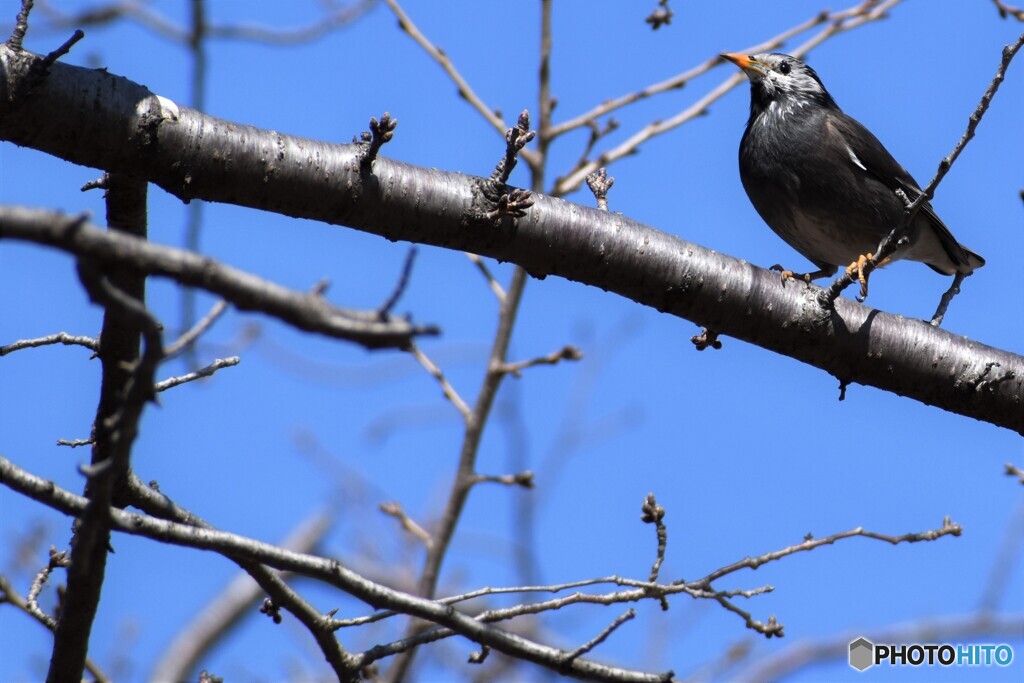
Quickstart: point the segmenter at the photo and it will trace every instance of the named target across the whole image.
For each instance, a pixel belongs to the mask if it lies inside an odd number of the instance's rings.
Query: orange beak
[[[736,53],[721,53],[720,56],[744,70],[750,69],[751,61],[750,56]]]

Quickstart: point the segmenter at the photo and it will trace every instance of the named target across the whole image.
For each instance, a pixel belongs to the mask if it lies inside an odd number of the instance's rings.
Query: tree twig
[[[205,367],[183,375],[169,378],[156,383],[154,386],[154,392],[162,392],[180,385],[211,376],[220,369],[227,367],[232,367],[238,365],[240,361],[238,355],[223,359],[217,359]]]
[[[973,139],[976,129],[1004,79],[1007,68],[1024,43],[1023,33],[1014,44],[1004,46],[997,71],[970,117],[965,131],[954,147],[951,153],[940,161],[936,173],[926,187],[915,197],[909,197],[897,190],[907,204],[901,219],[882,240],[872,258],[868,259],[863,270],[864,277],[868,277],[878,264],[882,263],[900,248],[915,217],[921,208],[933,198],[936,189],[968,143]],[[856,279],[858,276],[848,270],[835,280],[823,294],[820,300],[825,306],[831,306],[842,291]],[[867,295],[865,290],[859,300]]]
[[[641,145],[705,113],[711,105],[735,87],[746,80],[742,73],[734,73],[695,102],[672,117],[650,123],[613,148],[602,153],[593,160],[556,181],[551,193],[556,196],[563,196],[577,189],[591,173],[637,151]],[[791,52],[793,56],[800,57],[828,38],[883,17],[886,11],[902,0],[888,0],[882,3],[862,2],[856,7],[836,15],[831,24],[805,43]],[[549,135],[554,135],[563,131],[558,127],[554,127]],[[627,96],[619,107],[634,101]],[[688,72],[698,72],[704,64]],[[584,120],[578,125],[586,125]]]
[[[220,299],[214,305],[208,313],[190,329],[183,334],[165,349],[165,358],[170,359],[177,356],[188,348],[203,334],[227,311],[228,304],[226,300]]]
[[[43,337],[31,339],[19,340],[5,346],[0,347],[0,357],[19,350],[57,344],[82,346],[96,352],[99,348],[97,339],[91,337],[71,335],[65,332],[60,332],[55,334]]]

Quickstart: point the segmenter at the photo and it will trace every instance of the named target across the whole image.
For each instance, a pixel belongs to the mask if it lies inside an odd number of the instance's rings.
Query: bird
[[[750,113],[739,149],[739,166],[742,185],[759,215],[776,234],[815,265],[818,270],[800,274],[777,265],[771,268],[782,272],[783,282],[794,277],[806,282],[834,275],[840,266],[860,280],[862,301],[867,295],[867,279],[864,269],[883,238],[902,222],[906,203],[898,191],[912,202],[923,193],[919,184],[866,127],[842,111],[812,68],[798,58],[778,53],[743,54],[722,52],[721,57],[739,67],[750,80]],[[970,274],[985,263],[984,259],[958,242],[927,201],[910,224],[905,245],[878,265],[901,259],[923,262],[941,275]]]

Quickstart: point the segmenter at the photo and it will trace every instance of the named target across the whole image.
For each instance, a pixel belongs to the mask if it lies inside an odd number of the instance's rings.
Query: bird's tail
[[[964,247],[962,247],[968,258],[968,262],[967,266],[970,270],[966,270],[961,266],[960,271],[968,274],[976,269],[985,265],[985,259],[976,253]]]

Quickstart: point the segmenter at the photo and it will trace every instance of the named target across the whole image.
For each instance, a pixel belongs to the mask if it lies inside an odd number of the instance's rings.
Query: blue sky
[[[669,543],[662,578],[695,578],[736,560],[859,526],[890,535],[939,527],[945,514],[964,526],[964,536],[909,546],[854,539],[725,578],[719,589],[775,586],[775,592],[740,604],[761,621],[774,613],[786,626],[786,639],[765,641],[716,604],[676,598],[667,614],[648,604],[597,651],[596,658],[628,667],[691,673],[739,641],[754,644],[752,662],[809,639],[973,613],[999,565],[1010,571],[998,605],[1003,613],[1024,613],[1020,549],[999,560],[1007,533],[1021,534],[1021,487],[1002,475],[1003,463],[1024,461],[1019,435],[870,388],[852,385],[840,404],[836,380],[819,370],[726,337],[722,351],[694,352],[694,325],[585,286],[550,278],[529,282],[513,341],[513,358],[537,357],[572,342],[587,354],[581,363],[536,368],[505,384],[478,458],[480,472],[536,471],[536,491],[482,485],[473,492],[442,575],[444,592],[519,583],[513,567],[514,498],[532,499],[540,580],[552,583],[613,574],[645,579],[655,552],[654,530],[638,522],[642,498],[651,490],[666,509]],[[167,391],[146,413],[132,460],[138,474],[220,528],[276,542],[314,512],[335,505],[341,513],[323,549],[375,577],[419,571],[421,549],[376,507],[394,499],[424,525],[440,513],[456,464],[461,431],[457,414],[413,358],[394,352],[370,352],[291,330],[265,318],[231,312],[202,340],[200,362],[238,353],[243,362],[208,381]],[[211,43],[207,114],[296,135],[345,142],[386,110],[399,119],[396,135],[382,153],[405,162],[487,176],[504,150],[500,136],[458,97],[452,84],[381,5],[355,25],[305,46],[279,47],[224,41]],[[889,18],[826,41],[808,58],[840,106],[871,129],[922,184],[952,148],[998,64],[999,50],[1024,30],[1024,23],[1000,19],[992,4],[944,1],[900,3]],[[590,3],[555,2],[552,88],[556,122],[681,71],[719,52],[744,49],[816,14],[819,1],[674,3],[673,24],[653,33],[642,20],[657,2]],[[763,224],[742,191],[735,159],[749,104],[745,85],[713,105],[708,115],[666,134],[612,167],[611,208],[652,226],[760,265],[808,266]],[[1024,354],[1022,231],[1024,64],[1015,63],[975,139],[939,188],[934,206],[959,240],[988,259],[950,308],[946,328],[993,346]],[[201,251],[295,289],[330,277],[333,302],[375,308],[390,293],[408,248],[356,231],[221,205],[209,205]],[[118,536],[92,641],[92,656],[125,680],[141,680],[170,640],[238,571],[218,556]],[[55,439],[87,437],[98,393],[99,367],[82,348],[48,347],[0,358],[0,454],[77,492],[86,451],[55,447]],[[408,1],[404,9],[450,57],[485,101],[511,119],[524,108],[537,111],[538,3]],[[442,326],[445,334],[422,345],[467,400],[475,396],[497,317],[494,297],[463,253],[423,248],[399,310]],[[102,312],[87,302],[67,255],[4,240],[0,245],[0,343],[59,332],[96,335]],[[107,68],[181,104],[188,103],[190,63],[186,50],[126,23],[88,32],[65,62]],[[204,664],[229,679],[280,680],[296,673],[326,675],[309,639],[289,617],[280,627],[255,612]],[[103,214],[101,195],[77,190],[99,173],[2,142],[0,149],[0,202]],[[45,539],[25,569],[0,553],[0,566],[24,592],[48,545],[68,543],[70,521],[0,488],[0,547],[12,547],[32,525],[43,525]],[[874,275],[869,306],[910,317],[928,317],[949,282],[918,263],[898,263]],[[51,636],[21,613],[0,608],[0,680],[36,680],[45,672]],[[620,112],[612,146],[652,120],[669,118],[733,72],[724,64],[685,87]],[[211,2],[213,20],[289,26],[313,20],[317,2]],[[571,648],[591,638],[624,609],[577,606],[549,616],[549,642]],[[1019,634],[1011,670],[872,671],[859,680],[1020,680],[1024,634]],[[151,188],[150,238],[164,244],[182,244],[186,212],[176,199]],[[179,325],[177,288],[155,279],[149,285],[150,305],[172,333]],[[572,167],[587,137],[579,130],[553,146],[549,179]],[[358,616],[367,608],[307,582],[299,585],[320,608]],[[848,680],[858,675],[842,662],[806,670],[792,680]],[[67,37],[32,28],[25,46],[45,54]],[[474,645],[454,639],[439,649],[448,665],[460,667]],[[395,637],[387,627],[344,642],[356,649]],[[188,3],[160,2],[155,7],[181,21]],[[159,372],[161,378],[185,371],[173,361]],[[592,206],[592,196],[578,191],[568,199]],[[510,182],[530,184],[523,164]],[[490,264],[506,283],[510,266]],[[241,342],[255,324],[256,341]]]

